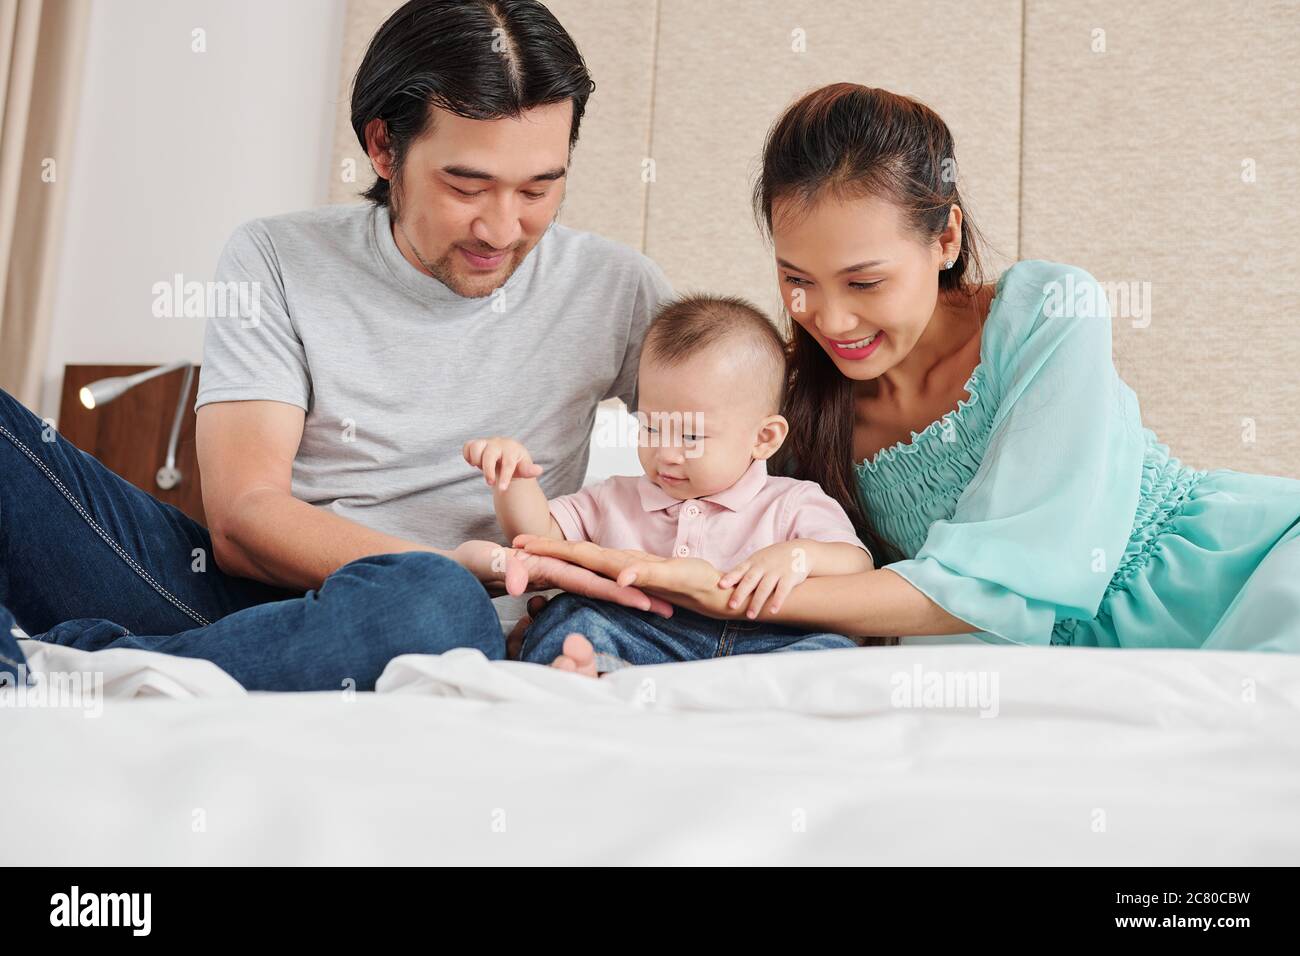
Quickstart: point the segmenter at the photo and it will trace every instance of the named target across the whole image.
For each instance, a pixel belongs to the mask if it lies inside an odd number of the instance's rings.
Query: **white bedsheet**
[[[23,641],[34,671],[100,670],[105,676],[101,712],[30,706],[0,708],[0,744],[7,762],[0,798],[0,864],[465,863],[1300,864],[1300,658],[1281,655],[967,646],[908,646],[746,657],[625,670],[595,681],[516,662],[490,663],[475,651],[394,660],[375,693],[249,694],[213,665],[135,651],[88,654]],[[897,707],[904,687],[966,672],[984,676],[985,708]]]

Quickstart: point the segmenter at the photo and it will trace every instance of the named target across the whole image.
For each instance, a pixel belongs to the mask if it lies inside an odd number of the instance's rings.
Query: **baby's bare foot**
[[[582,634],[571,633],[566,636],[562,649],[563,653],[553,661],[551,666],[561,669],[592,677],[598,676],[593,645]]]

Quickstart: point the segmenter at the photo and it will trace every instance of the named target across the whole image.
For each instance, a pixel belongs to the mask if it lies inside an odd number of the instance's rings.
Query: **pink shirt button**
[[[676,548],[676,555],[684,557],[689,555],[689,549],[686,545],[681,545]]]

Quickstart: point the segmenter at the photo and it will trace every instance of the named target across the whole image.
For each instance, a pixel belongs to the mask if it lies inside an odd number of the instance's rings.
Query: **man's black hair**
[[[547,8],[535,0],[410,0],[388,18],[374,35],[353,82],[350,120],[362,148],[366,148],[365,128],[373,118],[385,120],[393,151],[394,178],[399,178],[408,147],[429,129],[433,105],[470,119],[513,118],[534,107],[572,100],[573,107],[569,149],[577,142],[581,120],[594,85],[576,44]],[[363,195],[378,205],[390,204],[391,183],[380,176]]]

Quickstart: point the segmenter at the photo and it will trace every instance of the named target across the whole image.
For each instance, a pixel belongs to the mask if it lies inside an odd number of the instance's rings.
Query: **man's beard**
[[[457,245],[452,245],[446,254],[435,261],[426,262],[426,267],[432,276],[463,298],[477,298],[489,296],[497,289],[504,285],[518,267],[523,258],[518,255],[519,249],[513,249],[507,252],[507,261],[503,263],[504,275],[500,271],[502,267],[498,266],[498,271],[480,276],[467,275],[457,270]]]
[[[514,246],[507,252],[508,260],[505,264],[506,272],[498,278],[497,272],[481,276],[466,275],[458,270],[457,253],[458,244],[453,243],[443,255],[432,261],[424,257],[424,251],[416,247],[408,233],[405,237],[418,259],[431,275],[462,298],[482,298],[490,295],[505,284],[517,269],[532,246],[524,248],[525,255],[519,255],[522,246]],[[394,227],[401,228],[401,211],[397,188],[390,192],[389,212]],[[559,207],[551,222],[558,218]],[[461,259],[461,268],[467,268]]]

